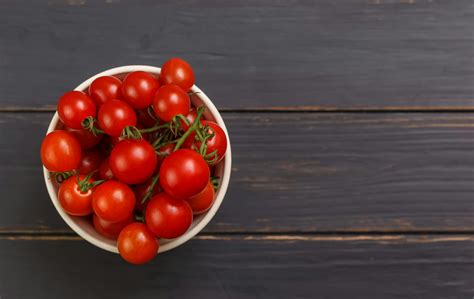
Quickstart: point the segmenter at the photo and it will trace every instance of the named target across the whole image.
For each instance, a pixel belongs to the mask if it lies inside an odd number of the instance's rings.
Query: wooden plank
[[[292,1],[277,1],[267,0],[235,2],[211,0],[197,1],[124,1],[44,0],[31,2],[0,0],[0,109],[24,107],[51,108],[61,94],[97,72],[115,66],[131,64],[159,65],[170,56],[180,56],[190,61],[196,70],[197,83],[214,100],[218,107],[232,109],[278,107],[314,109],[409,109],[414,108],[474,109],[474,61],[471,56],[474,51],[474,8],[470,0],[444,1],[421,0],[417,1],[394,0]]]
[[[248,236],[243,238],[235,237],[220,237],[213,239],[196,239],[172,251],[159,256],[152,263],[139,267],[126,264],[118,256],[98,249],[83,241],[59,240],[0,240],[0,293],[3,298],[128,298],[132,297],[199,298],[410,298],[471,298],[474,294],[474,280],[472,274],[474,270],[473,236],[453,236],[448,239],[435,236],[411,237],[397,236],[350,239],[345,238],[294,240],[290,238],[276,239],[264,239]],[[23,284],[28,281],[28,288]]]
[[[473,231],[474,225],[472,196],[474,191],[474,115],[454,113],[449,114],[411,113],[386,114],[306,113],[227,113],[223,115],[229,130],[233,151],[233,170],[230,187],[219,212],[205,231],[210,232],[287,232],[296,231],[313,232],[336,231]],[[0,213],[0,226],[2,231],[18,232],[62,230],[67,229],[50,202],[43,181],[39,155],[39,146],[51,115],[47,113],[0,113],[0,166],[0,197],[3,203]]]

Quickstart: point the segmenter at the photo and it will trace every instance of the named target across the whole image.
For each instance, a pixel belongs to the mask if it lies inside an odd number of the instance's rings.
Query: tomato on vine
[[[104,103],[100,108],[98,114],[98,120],[100,128],[106,133],[111,136],[115,137],[119,137],[122,133],[123,129],[128,126],[135,126],[137,123],[137,118],[134,110],[126,103],[122,101],[118,100],[111,100]]]
[[[71,91],[64,94],[60,99],[58,103],[57,109],[59,117],[63,123],[67,126],[71,128],[78,129],[82,129],[82,121],[87,118],[96,116],[96,106],[94,102],[88,95],[83,92],[77,91]]]
[[[177,85],[169,84],[170,85],[165,85],[159,88],[154,97],[153,102],[153,106],[156,116],[160,119],[166,122],[171,121],[175,117],[180,114],[184,116],[188,114],[190,109],[190,99],[188,95],[182,88]]]
[[[208,127],[209,129],[207,133],[209,134],[209,138],[207,138],[205,143],[206,147],[204,154],[210,160],[212,165],[213,165],[221,161],[224,157],[227,147],[227,140],[225,132],[222,129],[217,123],[211,121],[204,120],[202,123],[204,127]],[[202,141],[196,141],[196,148],[200,149],[202,145]]]
[[[84,216],[88,215],[92,213],[92,196],[94,187],[96,182],[91,178],[87,176],[83,175],[78,175],[76,176],[72,176],[66,179],[61,185],[59,189],[58,196],[59,201],[64,210],[69,214],[75,216]]]

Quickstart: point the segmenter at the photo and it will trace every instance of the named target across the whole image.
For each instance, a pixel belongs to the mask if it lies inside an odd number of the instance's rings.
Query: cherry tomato
[[[93,149],[91,150],[85,151],[82,156],[81,161],[77,169],[78,173],[83,175],[87,175],[94,171],[98,170],[101,164],[102,160],[102,156],[99,150],[97,149]]]
[[[169,143],[171,144],[167,144],[161,147],[157,150],[158,154],[158,159],[157,168],[160,168],[164,159],[172,153],[174,149],[175,145],[174,143]]]
[[[81,159],[81,148],[79,143],[75,137],[72,134],[62,130],[57,130],[48,134],[44,139],[41,146],[41,159],[44,166],[49,170],[55,172],[64,172],[73,170],[77,168]]]
[[[193,71],[190,65],[185,61],[181,59],[177,58],[171,58],[170,60],[166,61],[162,67],[160,77],[160,81],[162,85],[169,84],[174,84],[179,85],[186,93],[194,84],[195,80]]]
[[[194,151],[189,149],[179,149],[165,158],[160,169],[160,184],[165,191],[172,196],[178,198],[186,199],[201,192],[206,186],[209,180],[210,172],[208,165],[200,155]]]
[[[144,203],[142,203],[142,201],[145,196],[150,189],[151,187],[152,179],[148,179],[145,183],[138,185],[133,188],[134,194],[135,192],[136,201],[135,210],[142,211],[143,211],[148,201]],[[160,192],[160,188],[159,183],[156,183],[152,191],[151,192],[152,197]]]
[[[124,228],[119,235],[117,244],[118,246],[118,250],[122,258],[128,262],[134,264],[143,264],[153,259],[157,254],[159,247],[158,241],[153,234],[149,230],[145,224],[137,222],[128,225]]]
[[[147,128],[155,126],[158,122],[158,120],[157,120],[151,116],[148,112],[148,109],[144,109],[140,110],[137,110],[136,112],[138,120],[138,122],[142,124]]]
[[[155,93],[159,86],[159,82],[150,74],[146,72],[140,71],[136,71],[128,74],[125,78],[122,85],[122,94],[125,101],[131,106],[136,109],[144,109],[151,105],[153,97]]]
[[[142,139],[136,140],[131,139],[127,140],[124,140],[118,143],[113,149],[110,156],[109,164],[116,179],[128,184],[139,184],[143,183],[152,176],[156,168],[157,162],[157,156],[152,146],[146,141]]]
[[[122,229],[126,226],[134,221],[134,219],[133,215],[130,215],[130,217],[118,222],[109,222],[102,219],[96,215],[94,213],[93,218],[93,224],[97,232],[103,236],[104,236],[110,239],[117,239]]]
[[[227,147],[227,140],[226,136],[224,132],[217,123],[205,120],[201,122],[205,126],[209,126],[209,133],[213,133],[214,136],[206,140],[207,149],[206,150],[206,155],[216,151],[217,155],[217,159],[213,164],[220,162],[224,157]],[[196,145],[198,149],[201,145],[201,142],[197,141]]]
[[[118,99],[122,99],[121,88],[122,84],[121,80],[113,76],[102,76],[97,78],[93,81],[89,87],[89,94],[94,101],[98,107],[104,103],[109,100]]]
[[[97,186],[92,195],[92,204],[94,212],[102,219],[111,222],[116,222],[121,221],[127,218],[132,214],[135,204],[135,196],[131,188],[125,184],[114,180],[109,180]]]
[[[107,158],[102,161],[100,166],[99,169],[99,178],[102,179],[107,180],[111,180],[115,179],[115,178],[111,169],[109,165],[109,158]]]
[[[73,134],[76,138],[80,144],[82,149],[86,150],[92,148],[98,144],[102,139],[104,134],[100,134],[96,136],[89,131],[90,130],[80,129],[75,129],[67,127],[65,127],[64,130],[69,132]]]
[[[79,181],[82,181],[87,177],[83,175],[77,176],[72,176],[65,180],[61,185],[59,189],[58,196],[59,201],[61,205],[66,212],[71,215],[78,216],[84,216],[88,215],[92,213],[92,200],[93,188],[86,191],[82,192],[79,185]],[[90,179],[86,182],[93,183],[94,179]]]
[[[193,213],[191,208],[185,200],[174,198],[163,192],[153,197],[148,204],[145,213],[146,224],[150,230],[157,236],[163,238],[170,239],[178,237],[185,233],[191,225],[193,220]]]
[[[96,117],[96,106],[93,100],[86,94],[82,92],[78,91],[71,91],[64,94],[60,99],[58,103],[57,109],[59,117],[64,124],[69,127],[76,129],[82,129],[82,121],[89,116]]]
[[[211,182],[209,182],[203,191],[196,195],[187,199],[187,201],[190,206],[195,214],[201,214],[209,210],[212,205],[214,200],[215,194],[214,188]]]
[[[98,114],[98,120],[100,128],[106,133],[111,136],[116,137],[120,136],[124,128],[128,126],[135,126],[137,122],[135,111],[126,103],[122,101],[118,100],[109,100],[100,107]]]
[[[188,115],[190,108],[190,99],[187,93],[181,88],[177,85],[171,84],[169,85],[165,85],[159,88],[154,97],[153,101],[153,105],[156,116],[163,121],[168,122],[172,120],[177,114]]]

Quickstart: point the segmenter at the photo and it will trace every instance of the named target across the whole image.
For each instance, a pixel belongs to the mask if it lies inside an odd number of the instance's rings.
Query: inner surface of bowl
[[[230,177],[231,159],[230,142],[225,124],[216,108],[210,100],[199,88],[194,85],[191,89],[191,101],[194,106],[205,105],[207,109],[204,114],[204,118],[215,122],[223,129],[227,136],[228,142],[228,147],[224,159],[215,166],[215,171],[214,175],[220,178],[219,186],[214,203],[210,210],[200,215],[196,215],[191,226],[185,234],[175,239],[160,239],[160,245],[159,252],[163,252],[175,248],[190,239],[206,226],[218,209],[225,195]],[[45,179],[49,194],[54,205],[65,222],[77,233],[82,237],[91,243],[103,249],[111,252],[118,253],[116,241],[104,237],[97,232],[93,226],[90,218],[72,216],[66,213],[62,208],[57,197],[59,186],[46,168],[44,168]],[[149,66],[124,66],[105,71],[90,78],[74,89],[87,92],[89,86],[95,78],[107,75],[112,75],[122,79],[130,72],[141,70],[151,73],[158,77],[160,72],[160,68]],[[48,129],[48,133],[56,129],[62,129],[63,125],[60,120],[56,112]]]

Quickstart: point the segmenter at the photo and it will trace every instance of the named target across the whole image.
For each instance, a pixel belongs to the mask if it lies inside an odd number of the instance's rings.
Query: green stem
[[[54,175],[56,182],[60,184],[64,182],[65,180],[73,175],[74,175],[74,171],[69,171],[67,172],[58,172],[54,173]]]
[[[166,123],[165,124],[145,129],[140,129],[139,132],[142,133],[148,133],[156,131],[160,129],[169,127],[169,125],[170,124]]]
[[[77,179],[78,186],[81,192],[84,193],[98,185],[106,181],[104,180],[100,180],[94,181],[91,183],[88,182],[91,178],[94,173],[98,171],[93,171],[87,175],[84,179],[80,180],[80,176],[78,174]]]
[[[217,190],[219,186],[219,183],[220,177],[214,176],[213,175],[210,179],[212,185],[214,189],[214,191],[218,191]]]
[[[83,120],[81,124],[83,128],[84,129],[89,131],[95,136],[97,136],[104,133],[104,131],[96,127],[95,123],[98,121],[93,117],[91,115]]]
[[[136,140],[142,138],[142,136],[140,130],[134,126],[128,126],[123,129],[121,134],[120,137],[124,139],[131,139],[129,138],[136,139]]]
[[[152,106],[150,106],[147,108],[147,112],[149,116],[153,119],[157,121],[159,121],[159,120],[156,116],[154,112],[154,110]]]
[[[174,151],[178,150],[182,145],[186,139],[191,133],[197,129],[200,123],[200,119],[205,109],[204,106],[200,106],[197,110],[197,115],[195,120],[191,126],[188,129],[178,140],[174,149]]]
[[[143,204],[153,195],[153,191],[157,183],[159,178],[159,174],[157,174],[153,176],[152,180],[147,192],[143,198],[141,202],[141,204]]]
[[[134,219],[135,217],[135,221],[145,223],[145,217],[141,214],[136,213]]]

